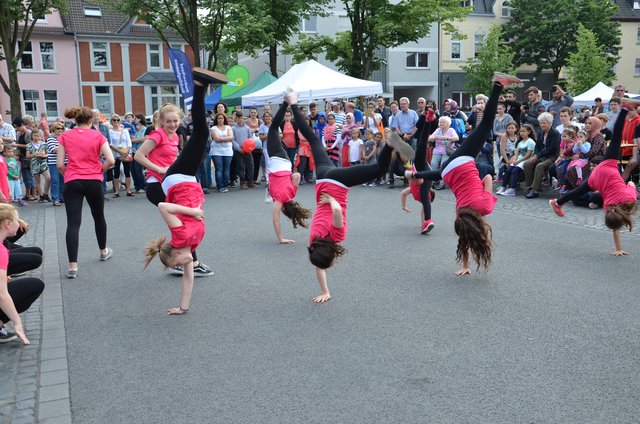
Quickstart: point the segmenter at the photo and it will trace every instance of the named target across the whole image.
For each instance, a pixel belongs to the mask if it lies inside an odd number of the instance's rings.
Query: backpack
[[[451,118],[451,127],[457,134],[459,138],[459,142],[461,142],[468,135],[465,128],[465,124],[462,118]]]

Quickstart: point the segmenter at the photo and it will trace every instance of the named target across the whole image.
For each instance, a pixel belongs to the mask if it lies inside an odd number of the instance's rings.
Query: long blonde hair
[[[166,236],[162,236],[147,243],[144,249],[144,254],[146,258],[143,269],[146,269],[155,256],[158,255],[160,260],[165,267],[169,267],[169,261],[171,258],[174,248],[167,240]]]

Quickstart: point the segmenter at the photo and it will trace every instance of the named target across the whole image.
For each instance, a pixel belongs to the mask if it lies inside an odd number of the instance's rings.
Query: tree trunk
[[[278,77],[277,70],[277,44],[272,44],[274,45],[269,46],[269,65],[271,74],[275,77]]]
[[[10,61],[6,61],[7,65],[9,83],[10,93],[8,93],[10,97],[10,106],[11,118],[14,119],[17,117],[22,116],[22,97],[20,91],[20,87],[18,77],[17,64],[15,65],[11,64]]]

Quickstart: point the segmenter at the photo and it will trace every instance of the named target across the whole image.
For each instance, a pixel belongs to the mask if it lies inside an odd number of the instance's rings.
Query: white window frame
[[[473,7],[474,3],[474,1],[472,0],[461,0],[460,3],[461,6],[464,7]]]
[[[459,108],[461,109],[466,106],[467,106],[471,107],[474,101],[474,97],[469,92],[463,91],[456,91],[451,93],[451,98],[458,103]],[[467,96],[469,100],[468,104],[465,104],[463,100]]]
[[[91,70],[97,72],[103,71],[110,72],[111,70],[110,47],[110,43],[105,41],[90,41],[90,46]],[[105,44],[106,46],[105,50],[106,54],[107,66],[95,66],[95,59],[94,54],[97,50],[99,52],[104,50],[100,49],[95,49],[94,46],[96,44]]]
[[[300,33],[318,33],[318,17],[317,15],[313,15],[306,19],[302,19],[299,21],[298,28]],[[309,25],[312,21],[315,25]],[[306,28],[309,26],[313,26],[313,28]]]
[[[478,33],[474,34],[474,57],[477,57],[479,51],[486,37],[486,35],[481,33]]]
[[[147,63],[148,69],[158,70],[162,68],[162,51],[163,51],[161,43],[148,43],[147,46]],[[152,63],[152,54],[158,54],[158,65],[153,67]],[[157,46],[157,50],[152,51],[150,46]]]
[[[409,51],[411,52],[406,52],[405,61],[405,69],[430,69],[430,56],[429,52],[425,52],[419,51],[415,52]],[[422,55],[426,55],[427,59],[427,66],[425,67],[419,66],[420,61],[419,60],[419,56]],[[409,56],[410,55],[414,55],[415,65],[416,66],[410,66],[407,64],[407,60]]]
[[[634,76],[640,76],[640,58],[636,58],[635,61]]]
[[[636,44],[640,44],[640,24],[637,29],[636,42]]]
[[[58,91],[56,90],[43,90],[44,108],[44,112],[46,112],[47,116],[51,116],[55,117],[59,116],[59,106]],[[55,95],[55,99],[47,99],[47,94],[49,93],[54,93]],[[55,104],[55,110],[50,112],[47,106],[53,104]]]
[[[28,114],[38,118],[39,115],[38,107],[39,97],[39,92],[36,90],[22,90],[22,94],[23,106],[24,114]],[[27,104],[31,104],[33,106],[33,110],[27,110]],[[28,99],[27,94],[31,94]]]
[[[464,57],[463,50],[463,42],[460,40],[451,40],[450,47],[451,48],[450,55],[450,60],[453,61],[462,61]],[[459,44],[459,56],[461,57],[455,58],[453,56],[454,50],[453,46],[455,45],[453,44]]]
[[[39,41],[39,46],[41,65],[41,71],[47,71],[51,72],[56,70],[55,51],[55,47],[53,41]],[[45,62],[45,56],[51,56],[52,68],[44,68]],[[51,52],[42,52],[42,44],[51,44],[52,49]]]
[[[114,106],[113,87],[109,85],[96,85],[92,87],[93,100],[94,108],[100,110],[101,113],[106,114],[110,114],[114,112]],[[106,98],[107,95],[109,98],[109,108],[101,108],[98,102],[98,96],[102,99]],[[108,88],[109,92],[107,93],[97,93],[97,88],[101,87]]]
[[[32,41],[28,41],[29,51],[28,51],[26,47],[22,54],[22,56],[20,59],[19,64],[19,69],[23,71],[35,71],[35,64],[33,52],[33,45]],[[24,68],[22,64],[24,62],[23,61],[22,57],[24,56],[27,55],[31,56],[32,67],[30,68]]]
[[[153,110],[158,110],[163,104],[167,103],[171,103],[180,107],[183,108],[183,100],[178,85],[154,85],[149,87],[149,96],[151,108]],[[162,89],[170,88],[174,90],[174,93],[162,93]],[[156,91],[154,94],[154,90]]]
[[[83,11],[85,17],[102,17],[102,12],[101,7],[95,6],[84,6]]]
[[[504,18],[511,18],[511,15],[512,7],[508,6],[503,3],[501,7],[501,17]]]

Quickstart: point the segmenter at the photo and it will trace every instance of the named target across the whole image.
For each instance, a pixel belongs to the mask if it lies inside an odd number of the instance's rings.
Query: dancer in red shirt
[[[498,99],[503,89],[513,84],[523,84],[518,78],[495,72],[493,88],[482,119],[480,123],[476,128],[456,150],[442,166],[441,170],[435,170],[416,172],[406,171],[405,176],[409,178],[421,178],[431,181],[443,179],[446,185],[450,187],[456,199],[456,219],[454,224],[455,232],[459,236],[457,250],[457,260],[462,263],[462,268],[454,273],[459,276],[467,275],[471,273],[469,266],[470,252],[479,267],[488,268],[491,262],[492,249],[491,228],[483,217],[492,212],[497,199],[492,193],[492,178],[489,174],[481,181],[475,163],[475,159],[491,132],[497,108]]]
[[[291,220],[295,229],[299,225],[308,229],[307,219],[311,216],[311,211],[302,207],[298,202],[293,201],[299,186],[301,178],[299,173],[292,173],[292,164],[280,138],[279,129],[288,108],[287,102],[283,102],[269,127],[267,142],[267,153],[269,157],[269,170],[268,187],[269,193],[273,199],[272,218],[274,228],[279,244],[291,244],[295,241],[283,238],[280,223],[280,216],[281,212]],[[306,126],[306,121],[299,121],[298,126]]]
[[[378,178],[386,173],[390,164],[392,149],[396,149],[405,161],[413,159],[414,153],[410,146],[398,138],[390,140],[381,151],[376,163],[354,166],[347,168],[336,168],[329,158],[322,142],[315,133],[312,128],[307,125],[300,125],[299,129],[310,143],[316,167],[317,179],[315,188],[317,207],[311,225],[308,251],[310,261],[316,268],[316,273],[322,293],[313,299],[317,304],[331,299],[327,284],[326,269],[334,264],[337,258],[344,254],[345,250],[339,243],[345,240],[347,232],[346,212],[349,188],[369,181]],[[285,96],[285,101],[290,104],[296,122],[305,122],[304,117],[297,106],[297,94],[290,90]]]
[[[634,100],[624,99],[625,102],[621,104],[622,108],[615,123],[612,139],[605,152],[604,159],[578,187],[568,192],[558,199],[553,199],[548,202],[556,214],[563,218],[565,214],[561,206],[569,201],[580,197],[592,191],[598,192],[601,197],[605,212],[605,225],[613,231],[615,250],[610,255],[617,256],[624,256],[629,255],[622,248],[620,234],[620,230],[624,225],[631,231],[634,224],[633,216],[637,211],[637,191],[632,181],[626,185],[619,171],[618,161],[623,130],[627,113],[632,108],[640,103]]]
[[[191,111],[194,127],[192,136],[177,159],[167,169],[162,182],[162,188],[166,195],[166,201],[158,203],[158,208],[171,233],[171,240],[167,242],[166,237],[161,237],[150,242],[145,249],[146,260],[145,269],[157,253],[164,265],[168,267],[183,266],[183,273],[181,299],[178,307],[168,309],[169,315],[180,315],[188,312],[189,308],[194,276],[194,266],[192,253],[201,242],[205,233],[204,214],[203,210],[204,196],[201,185],[197,182],[195,177],[206,151],[209,134],[204,103],[204,94],[209,83],[225,83],[229,81],[222,74],[195,67],[192,71],[194,82],[194,97]]]

